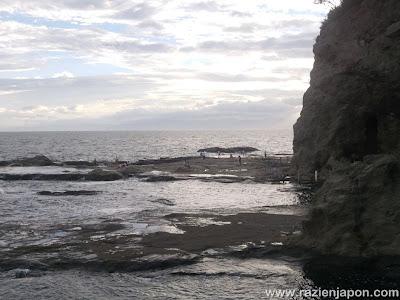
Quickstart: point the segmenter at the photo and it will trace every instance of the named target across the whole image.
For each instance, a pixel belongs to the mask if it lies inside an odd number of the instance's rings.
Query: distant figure
[[[239,165],[242,165],[242,159],[240,155],[238,157]]]
[[[220,158],[221,153],[222,152],[218,151],[218,158]]]
[[[230,156],[230,159],[233,159],[233,154],[231,152]]]
[[[201,152],[200,155],[201,156],[203,160],[207,157],[206,156],[204,152]]]
[[[264,151],[264,158],[267,159],[267,151]]]

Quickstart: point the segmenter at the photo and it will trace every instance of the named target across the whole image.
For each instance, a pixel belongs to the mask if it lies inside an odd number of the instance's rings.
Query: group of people
[[[206,154],[204,152],[200,152],[200,156],[203,160],[206,159]],[[239,165],[243,164],[242,163],[242,156],[240,155],[236,158],[238,158]],[[218,152],[218,158],[222,157],[221,156],[221,152]],[[234,157],[232,153],[230,155],[230,159],[233,159]],[[186,163],[185,164],[186,166]]]

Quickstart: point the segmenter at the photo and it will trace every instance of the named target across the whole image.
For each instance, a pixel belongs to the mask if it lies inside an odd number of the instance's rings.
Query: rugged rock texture
[[[93,181],[111,181],[123,179],[124,177],[121,173],[116,171],[110,170],[104,170],[100,168],[97,168],[87,174],[86,176],[86,180]]]
[[[73,190],[69,191],[58,192],[48,191],[41,191],[37,193],[38,195],[47,196],[85,196],[96,195],[100,193],[99,191],[83,190]]]
[[[314,46],[315,62],[311,77],[310,87],[304,95],[304,104],[301,116],[294,127],[294,166],[303,174],[310,174],[317,169],[325,181],[315,196],[314,205],[309,221],[305,223],[303,242],[314,247],[323,252],[353,256],[396,255],[400,254],[400,170],[399,166],[400,144],[400,0],[344,0],[342,5],[331,12],[327,20],[321,27],[321,33]]]
[[[15,166],[29,167],[34,166],[51,166],[55,164],[47,157],[43,155],[37,155],[37,156],[20,159],[19,160],[5,161],[0,162],[0,166],[6,166],[10,165]]]
[[[197,152],[216,153],[240,153],[244,152],[245,153],[249,153],[257,151],[261,151],[259,149],[252,147],[244,146],[240,146],[238,147],[230,147],[226,148],[220,147],[215,147],[199,149]]]

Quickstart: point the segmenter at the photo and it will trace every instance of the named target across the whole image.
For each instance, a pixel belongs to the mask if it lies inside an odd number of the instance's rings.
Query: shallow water
[[[19,247],[24,239],[20,231],[27,233],[26,241],[30,243],[34,241],[52,238],[55,227],[63,225],[80,226],[87,224],[96,224],[108,219],[121,219],[126,228],[133,233],[143,231],[143,226],[149,231],[159,227],[161,231],[166,223],[162,216],[172,213],[200,213],[209,212],[223,214],[233,214],[245,211],[257,211],[266,206],[296,205],[298,200],[295,194],[283,190],[280,185],[245,183],[233,183],[227,184],[215,182],[195,180],[150,183],[134,179],[112,182],[68,182],[46,181],[20,181],[8,182],[0,181],[1,196],[0,208],[2,215],[0,226],[3,236],[0,240],[0,247],[11,247],[16,241]],[[81,196],[47,196],[37,195],[41,191],[64,191],[67,190],[89,190],[101,192],[97,195]],[[169,206],[158,199],[170,200]],[[17,225],[14,233],[11,225]],[[284,185],[289,188],[291,184]]]
[[[74,271],[56,272],[44,275],[38,278],[10,279],[13,274],[7,274],[3,273],[0,279],[3,285],[3,292],[0,291],[0,297],[18,299],[26,295],[26,291],[29,290],[31,299],[166,299],[265,299],[265,289],[272,288],[280,288],[306,286],[311,285],[308,281],[302,278],[301,266],[297,263],[262,259],[249,259],[245,260],[231,259],[206,259],[201,262],[192,266],[171,268],[163,271],[128,273],[107,273]]]
[[[84,228],[100,226],[100,230],[96,230],[87,238],[92,241],[109,238],[115,235],[127,236],[148,234],[159,231],[181,234],[180,230],[163,216],[173,213],[183,213],[200,214],[209,213],[222,215],[270,210],[275,207],[278,212],[283,206],[287,213],[292,205],[299,204],[291,184],[281,185],[246,183],[222,183],[197,179],[171,182],[144,182],[137,179],[128,179],[111,182],[16,181],[0,181],[0,210],[2,214],[0,221],[0,251],[11,251],[23,247],[60,245],[80,242],[80,233]],[[12,269],[0,272],[0,298],[9,299],[106,299],[188,299],[251,299],[263,297],[266,287],[282,287],[295,283],[303,282],[301,269],[298,263],[290,263],[278,260],[252,259],[243,260],[226,257],[223,252],[209,250],[209,254],[215,253],[221,257],[206,256],[193,265],[180,264],[162,271],[145,271],[129,273],[116,272],[112,274],[105,272],[93,272],[81,270],[52,271],[48,270],[27,278],[15,278],[17,263]],[[20,174],[34,172],[57,173],[66,171],[59,167],[31,168],[0,168],[0,173],[14,172]],[[49,196],[37,195],[41,191],[69,191],[83,190],[98,191],[97,195],[73,196]],[[210,218],[187,218],[186,223],[198,226],[225,225]],[[109,221],[124,226],[112,233],[101,232],[102,224]],[[54,257],[55,253],[45,253],[50,257]],[[132,248],[141,246],[130,244]]]
[[[130,271],[136,262],[128,258],[110,269],[105,269],[103,265],[95,265],[96,272],[81,263],[97,260],[96,254],[84,251],[86,243],[96,245],[96,241],[103,241],[111,247],[106,251],[120,251],[119,247],[128,247],[128,251],[142,251],[141,238],[155,232],[168,232],[174,234],[182,234],[179,223],[165,217],[174,212],[192,214],[183,222],[187,225],[203,227],[212,225],[223,226],[227,224],[208,215],[233,215],[245,212],[277,214],[302,215],[306,210],[301,206],[294,185],[259,184],[249,181],[238,183],[220,183],[201,176],[194,176],[190,180],[167,182],[146,182],[136,179],[131,179],[108,182],[28,181],[0,181],[0,264],[0,299],[266,299],[265,289],[311,288],[321,286],[333,288],[351,282],[354,277],[352,271],[348,277],[336,270],[339,275],[332,279],[323,277],[331,273],[329,269],[304,268],[304,262],[293,257],[256,255],[251,250],[252,244],[232,245],[226,249],[207,249],[193,259],[190,253],[178,251],[179,259],[170,255],[147,255],[140,266],[142,271]],[[196,155],[197,149],[210,146],[232,146],[243,145],[254,146],[270,153],[291,152],[291,133],[265,131],[229,132],[188,132],[162,132],[0,133],[0,160],[42,154],[57,160],[105,159],[110,160],[116,158],[130,160],[168,156]],[[55,174],[85,172],[89,170],[58,167],[0,167],[0,173],[25,174]],[[96,195],[52,196],[38,195],[42,191],[58,192],[71,191],[97,191]],[[16,278],[21,271],[17,268],[30,268],[27,278]],[[380,286],[381,282],[365,280],[361,275],[361,282],[370,286]],[[22,249],[16,261],[11,254]],[[51,260],[57,268],[48,267],[45,263]],[[78,266],[70,261],[79,256]],[[120,237],[125,243],[114,244]]]

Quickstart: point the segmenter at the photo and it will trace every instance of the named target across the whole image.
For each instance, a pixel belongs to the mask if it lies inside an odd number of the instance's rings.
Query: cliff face
[[[304,95],[302,114],[294,126],[294,165],[303,174],[310,174],[317,169],[325,181],[315,197],[310,219],[305,225],[303,242],[321,251],[338,254],[370,256],[384,254],[400,254],[400,158],[400,0],[344,0],[342,5],[331,12],[326,22],[322,25],[320,34],[314,47],[315,63],[311,75],[310,87]]]

